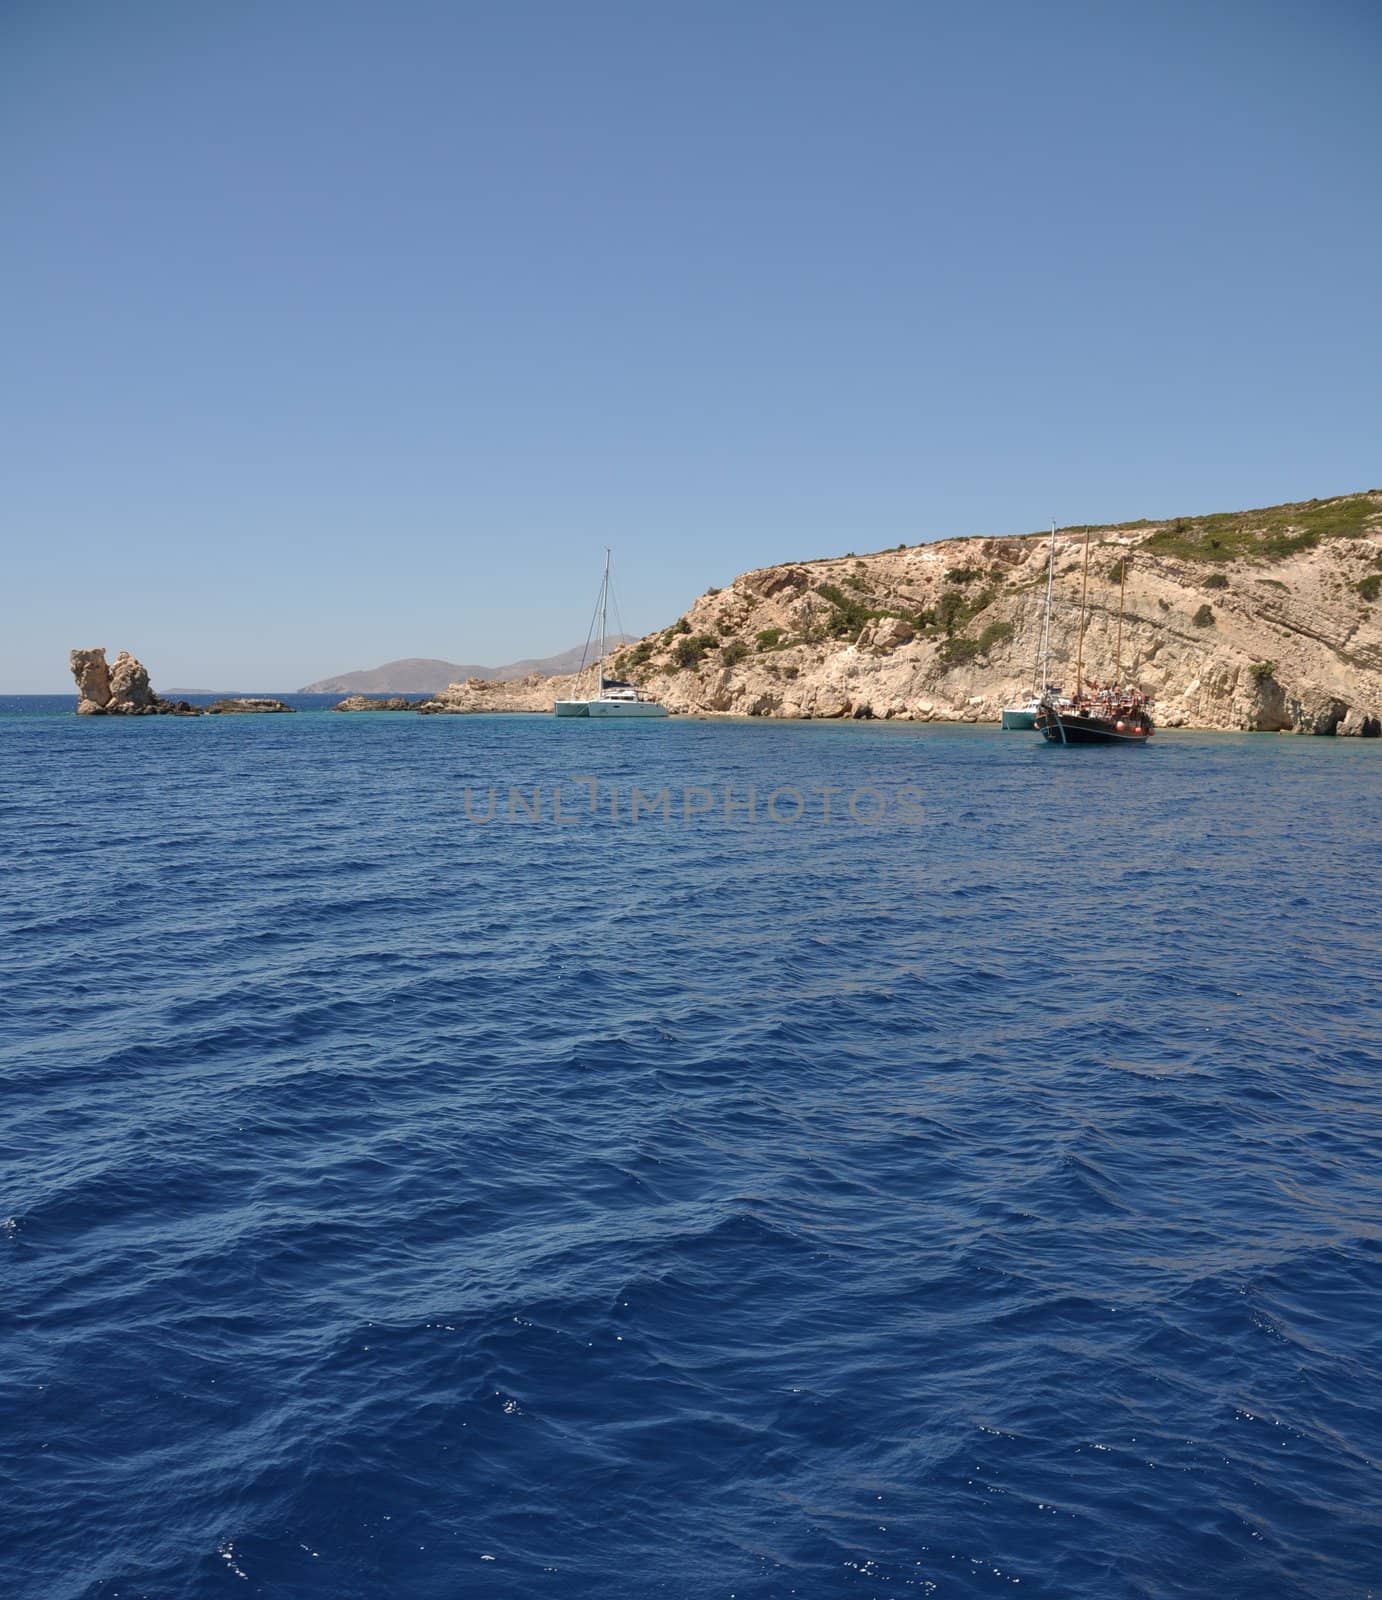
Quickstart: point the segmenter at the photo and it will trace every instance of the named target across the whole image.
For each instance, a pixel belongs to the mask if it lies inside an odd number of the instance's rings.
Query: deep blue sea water
[[[4,1071],[0,1159],[0,1593],[12,1600],[162,1600],[222,1596],[522,1600],[532,1597],[1361,1597],[1382,1591],[1382,1121],[1378,1005],[1382,743],[1160,734],[1148,750],[1049,750],[1035,737],[967,728],[366,715],[80,721],[66,700],[0,703]],[[632,786],[668,800],[629,817]]]

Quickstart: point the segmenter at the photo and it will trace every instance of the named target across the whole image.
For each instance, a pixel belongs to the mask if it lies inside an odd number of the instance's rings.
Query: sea
[[[965,726],[328,713],[331,697],[292,697],[297,715],[79,720],[70,697],[1,701],[0,1593],[9,1600],[596,1600],[785,1600],[789,1597],[1255,1597],[1356,1600],[1382,1592],[1382,1036],[1379,1021],[1382,741],[1160,732],[1146,749],[1049,748],[1036,736]]]

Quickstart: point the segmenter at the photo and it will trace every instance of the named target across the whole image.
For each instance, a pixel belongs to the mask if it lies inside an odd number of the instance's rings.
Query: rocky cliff
[[[1071,691],[1077,671],[1087,535],[1088,573],[1082,665],[1085,680],[1129,679],[1155,694],[1162,726],[1376,735],[1382,715],[1382,490],[1240,513],[1057,532],[1049,677]],[[615,665],[677,711],[780,717],[881,718],[995,721],[1003,707],[1032,691],[1045,611],[1049,535],[961,539],[759,569],[702,596],[678,622],[622,651]],[[526,691],[536,710],[567,688],[549,680]]]

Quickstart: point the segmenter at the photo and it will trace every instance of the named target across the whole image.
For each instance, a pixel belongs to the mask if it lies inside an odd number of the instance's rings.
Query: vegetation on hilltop
[[[1141,544],[1145,551],[1198,561],[1225,562],[1237,559],[1280,560],[1318,545],[1323,539],[1360,536],[1374,519],[1382,521],[1382,508],[1367,493],[1323,501],[1310,501],[1268,508],[1179,519],[1161,527]]]

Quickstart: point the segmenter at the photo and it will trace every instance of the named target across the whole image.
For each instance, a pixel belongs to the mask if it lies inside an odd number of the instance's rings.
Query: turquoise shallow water
[[[57,702],[0,702],[0,817],[5,845],[0,1357],[0,1592],[28,1600],[259,1596],[1366,1596],[1381,1587],[1382,1283],[1376,842],[1382,822],[1382,747],[1373,742],[1159,735],[1147,751],[1050,750],[1034,737],[963,728],[376,716],[78,721]]]

